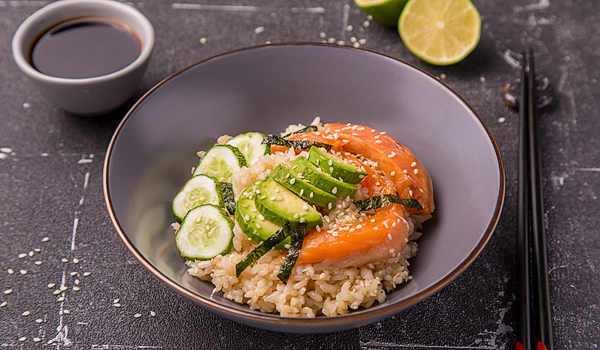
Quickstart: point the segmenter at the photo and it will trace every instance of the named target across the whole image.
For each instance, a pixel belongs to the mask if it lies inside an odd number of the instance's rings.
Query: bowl
[[[132,95],[139,84],[147,66],[154,44],[154,30],[147,18],[136,9],[126,4],[111,0],[60,0],[41,8],[26,19],[18,28],[13,36],[12,45],[13,56],[17,65],[47,99],[63,110],[79,115],[92,116],[104,114],[120,106]],[[103,75],[83,78],[67,78],[54,76],[42,73],[33,67],[30,58],[32,48],[41,35],[54,26],[67,20],[86,16],[98,16],[116,20],[128,26],[135,32],[141,43],[141,51],[135,60],[124,68]]]
[[[467,268],[484,248],[498,222],[504,198],[504,171],[499,151],[491,134],[476,112],[457,94],[436,78],[417,68],[392,57],[366,50],[328,44],[282,43],[243,48],[211,57],[190,66],[163,80],[136,103],[117,128],[107,150],[103,176],[104,195],[109,215],[121,240],[137,260],[160,281],[208,310],[241,323],[275,331],[312,333],[344,330],[375,322],[411,306],[440,290]],[[208,149],[221,134],[234,135],[245,132],[279,133],[292,123],[309,123],[318,115],[323,121],[362,124],[387,132],[415,153],[432,177],[436,207],[433,219],[425,223],[418,256],[411,260],[411,281],[391,292],[385,302],[341,316],[307,319],[289,318],[257,312],[224,298],[220,293],[212,294],[212,284],[190,276],[174,242],[174,232],[170,225],[174,220],[170,205],[174,196],[189,177],[191,168],[199,162],[195,151]]]

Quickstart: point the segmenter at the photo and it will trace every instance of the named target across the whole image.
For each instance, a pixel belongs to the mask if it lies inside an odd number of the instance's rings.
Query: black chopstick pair
[[[549,293],[547,260],[541,172],[541,162],[538,127],[538,111],[536,87],[536,79],[533,49],[523,54],[521,78],[521,94],[519,104],[520,128],[519,141],[519,165],[517,235],[517,350],[544,349],[553,350],[553,339]]]

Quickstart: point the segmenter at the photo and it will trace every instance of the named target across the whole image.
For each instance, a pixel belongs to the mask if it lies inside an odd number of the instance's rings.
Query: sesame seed
[[[20,270],[20,273],[23,275],[27,274],[27,270]]]
[[[414,169],[414,174],[418,174],[419,170],[420,169]]]
[[[156,312],[152,311],[150,311],[150,316],[154,317],[155,315],[156,317]]]
[[[68,310],[64,310],[63,313],[66,314],[70,314],[70,311]]]
[[[63,285],[64,286],[62,286],[58,289],[61,291],[66,291],[68,288],[67,287]]]
[[[142,316],[140,313],[137,313],[133,316],[136,318],[138,318]]]
[[[309,196],[311,197],[309,198],[313,198],[314,194],[314,192],[310,192]]]
[[[206,37],[202,37],[199,42],[202,44],[206,44],[207,43],[207,39]]]
[[[41,323],[44,321],[41,319],[36,319],[35,322],[37,323]]]
[[[392,240],[392,235],[390,234],[388,234],[388,239],[391,240]]]
[[[353,26],[352,25],[348,25],[346,28],[347,31],[350,32],[353,30]]]
[[[9,269],[7,270],[8,274],[12,274],[10,275],[14,274],[14,270],[13,269]]]
[[[332,209],[332,204],[330,201],[328,204],[328,209],[332,210],[330,209]]]
[[[72,262],[76,264],[79,263],[79,259],[75,258],[71,261],[74,261]]]
[[[295,178],[293,178],[290,180],[290,184],[292,184],[292,186],[295,182]]]
[[[23,342],[28,338],[26,337],[23,337],[19,338],[19,341]]]
[[[42,263],[42,261],[35,261],[34,264],[37,265],[41,265]]]
[[[256,223],[256,227],[259,229],[263,227],[258,223]]]
[[[85,272],[84,271],[83,276],[88,276],[92,273],[88,272]]]
[[[416,162],[412,162],[410,166],[413,167],[414,167],[418,164]]]
[[[361,229],[362,227],[362,225],[360,224],[356,226],[357,229]]]
[[[295,213],[294,216],[295,219],[298,219],[299,218],[299,214],[297,213]]]
[[[304,192],[304,189],[301,189],[299,195],[302,196]]]
[[[60,260],[64,263],[68,262],[69,261],[65,258],[63,258]]]
[[[368,28],[370,26],[370,22],[366,20],[367,21],[364,21],[362,25],[364,26],[362,27]]]
[[[79,273],[77,272],[71,272],[70,275],[73,276],[77,275]]]
[[[51,283],[46,286],[49,288],[53,288],[55,285],[55,283]]]
[[[31,257],[34,255],[34,251],[31,251],[27,254]]]
[[[122,305],[120,303],[114,303],[113,306],[118,308]]]
[[[380,228],[378,226],[374,226],[373,229],[373,230],[377,230]]]
[[[5,307],[7,304],[7,302],[5,301],[1,303],[0,306],[1,307]]]
[[[57,302],[61,302],[65,300],[65,298],[66,297],[62,296],[58,298],[57,301]]]
[[[60,289],[58,289],[54,291],[53,294],[56,295],[60,294],[61,293]]]
[[[79,285],[80,282],[79,279],[75,279],[74,283],[77,285]]]
[[[300,223],[302,223],[306,222],[306,219],[305,218],[301,218],[300,221]]]
[[[390,174],[390,176],[395,176],[395,171],[392,171]]]
[[[27,255],[28,254],[22,253],[18,255],[18,258],[25,258]]]
[[[12,289],[8,289],[4,291],[4,294],[7,295],[11,294],[13,291]]]
[[[249,215],[247,213],[244,218],[246,221],[249,221],[250,219]]]
[[[333,194],[336,194],[338,190],[337,187],[334,187],[332,191]]]
[[[332,236],[337,237],[339,235],[338,232],[334,232],[336,231],[332,232]]]
[[[42,240],[42,242],[47,242],[49,239],[49,237],[44,237]]]
[[[329,169],[330,173],[333,173],[333,167],[330,167]]]
[[[397,223],[396,225],[396,222],[392,222],[392,227],[396,227]]]
[[[36,342],[40,342],[42,340],[40,338],[36,337],[32,339],[34,340],[32,341]]]
[[[321,229],[319,225],[316,225],[316,228],[317,232],[321,232]]]
[[[392,151],[388,156],[389,158],[393,158],[395,155],[396,157],[396,153]]]
[[[30,311],[26,311],[21,314],[21,315],[25,317],[30,315]]]
[[[376,144],[380,144],[383,142],[380,140],[376,140],[375,142]]]
[[[81,289],[79,287],[75,286],[71,289],[74,291],[78,291]]]

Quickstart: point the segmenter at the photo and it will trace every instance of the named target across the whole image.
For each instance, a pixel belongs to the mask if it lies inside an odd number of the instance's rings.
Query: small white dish
[[[18,67],[27,75],[43,96],[60,108],[74,114],[88,116],[102,115],[122,105],[134,92],[142,78],[148,63],[154,44],[154,30],[152,25],[144,15],[134,8],[126,4],[111,0],[61,0],[50,4],[40,9],[27,18],[19,27],[13,36],[12,49],[14,59]],[[135,31],[141,42],[141,51],[138,57],[130,64],[124,68],[105,75],[88,78],[63,78],[43,74],[32,66],[29,59],[30,51],[40,35],[60,22],[70,19],[85,16],[99,16],[111,18],[124,23],[129,26]]]

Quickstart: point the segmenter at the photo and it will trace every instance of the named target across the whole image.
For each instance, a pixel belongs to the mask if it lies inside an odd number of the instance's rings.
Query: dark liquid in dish
[[[100,76],[115,72],[129,65],[141,54],[141,41],[135,32],[128,25],[110,18],[94,16],[69,19],[54,26],[42,34],[34,44],[31,50],[30,60],[33,67],[42,73],[52,76],[66,78],[87,78]]]

